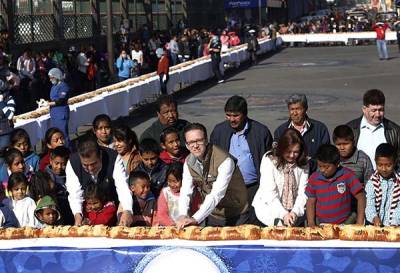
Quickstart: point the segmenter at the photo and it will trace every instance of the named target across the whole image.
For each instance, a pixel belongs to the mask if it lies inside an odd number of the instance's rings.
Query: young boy
[[[356,175],[359,180],[363,185],[368,181],[370,177],[373,173],[373,167],[370,159],[367,154],[360,150],[358,150],[354,142],[354,134],[352,130],[349,126],[345,125],[339,125],[334,129],[332,138],[335,145],[339,151],[340,157],[340,165],[348,168],[352,170]]]
[[[166,171],[168,166],[162,162],[159,158],[160,151],[160,147],[156,141],[152,139],[143,139],[139,145],[139,150],[142,161],[138,166],[135,171],[141,171],[145,173],[150,177],[151,185],[151,191],[157,199],[161,190],[166,184]]]
[[[58,202],[62,220],[64,225],[70,225],[74,224],[74,218],[71,211],[68,199],[68,193],[66,189],[66,177],[65,170],[67,162],[69,158],[70,153],[69,149],[63,146],[60,146],[50,151],[50,163],[45,170],[49,175],[51,179],[55,184],[55,189],[57,201]]]
[[[132,172],[129,178],[129,182],[133,197],[133,221],[132,226],[152,226],[154,211],[155,213],[156,200],[150,190],[150,178],[145,172],[141,171]]]
[[[179,133],[177,129],[173,127],[168,127],[164,129],[160,136],[160,145],[163,150],[160,155],[160,159],[166,164],[169,165],[173,163],[178,162],[184,164],[187,154],[188,156],[188,151],[180,146],[181,143],[179,137]]]
[[[400,196],[400,176],[395,170],[397,160],[397,156],[395,148],[392,145],[384,143],[379,145],[376,150],[375,157],[376,167],[376,171],[367,182],[365,187],[367,204],[365,212],[367,221],[376,226],[400,226],[400,208],[399,204]]]
[[[365,194],[362,186],[355,174],[350,169],[340,166],[340,155],[338,149],[334,146],[330,144],[324,144],[319,147],[316,155],[318,170],[309,177],[306,189],[306,194],[308,198],[306,205],[306,211],[308,226],[313,226],[326,223],[337,224],[351,224],[356,223],[362,225],[364,224],[365,198]],[[351,214],[351,198],[352,195],[357,199],[357,218]]]
[[[47,195],[38,201],[38,202],[37,206],[35,210],[35,214],[36,218],[40,221],[40,226],[39,224],[38,228],[42,228],[48,226],[52,226],[57,225],[59,220],[61,216],[59,211],[58,211],[56,203],[53,199],[53,198],[48,195]]]

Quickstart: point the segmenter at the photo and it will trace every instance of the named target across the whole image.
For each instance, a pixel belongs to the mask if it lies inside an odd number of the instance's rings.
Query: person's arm
[[[313,227],[316,225],[315,220],[316,199],[315,197],[309,197],[306,204],[306,209],[307,223],[309,227]]]
[[[127,211],[131,213],[132,214],[133,213],[132,209],[133,203],[131,192],[128,185],[128,177],[124,168],[123,162],[121,157],[118,155],[114,165],[113,178],[114,180],[117,193],[119,202],[122,205],[123,211]]]
[[[304,211],[306,203],[308,198],[305,192],[307,184],[309,173],[308,171],[309,167],[308,165],[302,169],[301,168],[301,173],[299,179],[299,183],[297,195],[292,211],[293,212],[295,213],[297,217],[300,217],[304,215]]]
[[[3,222],[1,227],[6,228],[15,227],[15,228],[19,227],[19,224],[17,219],[13,211],[9,209],[9,208],[5,206],[1,206],[0,208],[0,212],[4,217],[4,222]]]
[[[325,125],[321,125],[323,126],[321,137],[321,145],[324,144],[330,144],[330,139],[329,132],[326,126]]]
[[[371,160],[370,159],[367,155],[366,157],[365,160],[364,171],[363,169],[364,179],[364,183],[367,183],[371,177],[371,176],[373,173],[374,172]]]
[[[366,200],[366,198],[364,190],[362,190],[356,194],[355,197],[357,201],[357,220],[356,224],[360,225],[364,225],[365,221]]]
[[[5,107],[2,110],[4,114],[10,122],[13,118],[16,110],[16,105],[14,100],[12,96],[10,94],[7,98],[7,102]]]
[[[68,97],[68,90],[59,88],[60,89],[57,93],[58,97],[58,99],[53,101],[55,106],[67,105]],[[64,85],[65,88],[67,88],[68,87]]]
[[[158,199],[157,204],[157,210],[155,219],[153,225],[168,226],[173,226],[176,224],[175,223],[171,218],[169,214],[168,206],[167,201],[164,194],[164,191],[162,191]]]
[[[188,216],[190,205],[191,198],[193,193],[194,186],[193,184],[193,180],[186,162],[185,162],[183,167],[182,184],[180,191],[179,204],[179,215],[182,216]]]
[[[204,201],[197,212],[191,217],[196,220],[197,223],[201,223],[206,217],[208,217],[218,204],[224,197],[232,176],[235,169],[235,162],[230,158],[226,158],[221,164],[218,168],[218,175],[216,180],[213,184],[211,191],[205,198]]]
[[[79,179],[73,170],[73,169],[69,160],[66,167],[66,188],[69,194],[68,196],[68,200],[70,205],[71,210],[75,218],[75,223],[76,225],[80,225],[82,220],[82,205],[84,200],[83,199],[83,190],[79,181]]]
[[[29,198],[28,204],[27,208],[28,216],[29,217],[27,226],[32,227],[36,227],[39,223],[38,219],[35,216],[36,203],[35,202],[33,199]]]

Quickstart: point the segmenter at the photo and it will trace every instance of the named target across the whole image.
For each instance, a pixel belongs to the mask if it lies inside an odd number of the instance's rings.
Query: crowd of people
[[[313,226],[327,223],[338,224],[370,224],[378,226],[395,226],[400,224],[400,180],[397,167],[400,153],[400,127],[384,117],[385,96],[382,91],[373,88],[363,95],[362,116],[334,128],[331,140],[326,124],[307,116],[308,104],[305,94],[293,94],[287,100],[288,120],[276,128],[273,135],[267,126],[249,117],[247,102],[242,96],[231,96],[225,103],[225,121],[218,123],[209,135],[203,124],[189,122],[179,118],[178,105],[172,95],[160,95],[157,104],[157,120],[138,137],[135,132],[125,125],[114,125],[108,115],[102,114],[94,118],[91,132],[79,139],[76,148],[67,143],[63,131],[54,126],[46,132],[44,143],[46,150],[40,156],[34,152],[27,132],[20,128],[12,130],[9,145],[4,153],[0,174],[2,183],[0,189],[0,227],[42,227],[56,225],[74,225],[175,226],[182,228],[190,225],[211,226],[234,226],[242,224],[300,226]]]
[[[168,79],[168,67],[204,56],[213,55],[213,51],[210,46],[213,37],[217,36],[220,49],[219,54],[234,46],[247,42],[249,36],[248,29],[235,28],[210,30],[185,28],[168,31],[150,31],[145,25],[139,32],[130,32],[122,27],[118,38],[115,44],[114,70],[116,77],[111,79],[108,64],[108,56],[105,50],[105,46],[93,45],[70,46],[67,52],[63,52],[57,49],[51,50],[42,50],[34,52],[30,48],[26,48],[20,56],[16,58],[10,54],[10,48],[7,40],[0,40],[0,80],[5,84],[0,86],[2,93],[6,88],[14,100],[15,114],[20,114],[37,109],[37,102],[42,100],[51,101],[50,91],[54,83],[50,80],[49,73],[55,67],[62,72],[62,81],[68,85],[69,89],[68,97],[79,95],[99,88],[117,81],[121,81],[155,71],[159,74],[163,73],[161,83],[164,87]],[[260,36],[261,32],[254,36]]]

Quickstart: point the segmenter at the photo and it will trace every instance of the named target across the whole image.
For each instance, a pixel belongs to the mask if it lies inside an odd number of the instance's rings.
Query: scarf
[[[398,205],[400,198],[400,178],[398,174],[394,172],[395,180],[395,184],[392,195],[392,202],[390,206],[389,217],[389,225],[391,225],[392,220],[394,212]],[[380,177],[377,171],[370,178],[372,182],[374,188],[375,196],[375,207],[377,212],[379,213],[382,201],[382,193],[381,182]]]
[[[286,164],[283,169],[284,177],[284,183],[282,197],[282,204],[285,209],[289,211],[293,209],[294,204],[297,197],[297,185],[296,180],[294,174],[294,169],[296,166],[296,164]]]

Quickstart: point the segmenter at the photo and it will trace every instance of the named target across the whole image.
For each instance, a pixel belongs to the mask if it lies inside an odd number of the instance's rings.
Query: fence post
[[[53,8],[54,28],[54,40],[60,44],[58,45],[64,45],[63,41],[64,39],[64,33],[63,28],[64,30],[64,25],[62,7],[62,1],[60,0],[52,0]]]
[[[167,19],[167,28],[171,33],[171,29],[172,31],[174,25],[173,22],[173,12],[171,4],[171,0],[165,0],[165,4]]]
[[[93,30],[92,28],[94,41],[96,41],[96,45],[100,41],[101,33],[100,11],[100,9],[99,0],[90,0],[90,11],[92,20]]]
[[[153,19],[152,12],[152,1],[150,0],[144,0],[143,5],[144,5],[144,9],[146,17],[146,22],[149,29],[151,32],[153,29],[153,22],[152,17]]]

